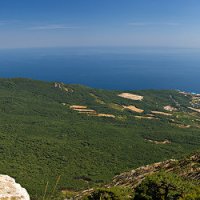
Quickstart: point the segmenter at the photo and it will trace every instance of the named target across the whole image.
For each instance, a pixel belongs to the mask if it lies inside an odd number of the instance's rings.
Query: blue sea
[[[47,48],[0,50],[0,78],[17,77],[22,77],[48,81],[57,81],[66,83],[81,84],[97,88],[110,89],[121,89],[125,90],[146,89],[178,89],[193,92],[200,93],[200,49],[187,49],[165,48],[142,48],[120,47],[75,47],[71,48]]]

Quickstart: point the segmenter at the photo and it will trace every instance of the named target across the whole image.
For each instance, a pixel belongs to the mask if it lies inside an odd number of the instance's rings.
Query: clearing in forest
[[[145,111],[141,109],[140,109],[135,106],[131,105],[127,106],[123,106],[124,109],[127,109],[133,111],[133,112],[142,113]]]
[[[140,100],[139,101],[143,100],[143,96],[138,95],[129,93],[120,93],[122,94],[118,94],[118,96],[124,98],[134,100],[138,100],[136,101]]]

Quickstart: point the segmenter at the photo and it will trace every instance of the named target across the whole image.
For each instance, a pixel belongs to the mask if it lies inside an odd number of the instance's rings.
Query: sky
[[[60,47],[83,46],[129,46],[169,47],[200,48],[200,0],[2,0],[0,3],[0,48],[22,48],[45,47]]]

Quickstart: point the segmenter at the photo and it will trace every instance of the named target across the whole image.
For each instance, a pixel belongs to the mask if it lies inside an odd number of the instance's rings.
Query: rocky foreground
[[[30,200],[30,198],[28,192],[19,184],[14,181],[16,180],[6,175],[0,175],[0,200],[12,200],[10,199],[19,200]]]
[[[179,176],[187,178],[191,180],[200,180],[200,154],[199,152],[197,153],[184,159],[178,161],[178,160],[171,159],[166,161],[156,163],[149,165],[143,166],[136,169],[134,169],[128,172],[125,172],[119,175],[115,176],[111,182],[103,187],[105,188],[109,188],[117,186],[124,187],[128,187],[133,189],[133,190],[149,175],[162,171],[168,172],[172,172],[178,175]],[[78,200],[83,198],[85,195],[89,195],[96,189],[92,188],[91,189],[85,190],[81,192],[77,195],[73,198],[77,200]]]

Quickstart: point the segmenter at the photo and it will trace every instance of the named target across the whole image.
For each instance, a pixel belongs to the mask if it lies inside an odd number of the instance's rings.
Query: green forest
[[[144,165],[173,158],[181,158],[199,149],[200,145],[200,114],[198,110],[200,103],[198,96],[188,93],[185,94],[179,91],[171,90],[114,91],[90,88],[82,85],[74,85],[51,82],[45,82],[27,79],[14,78],[16,79],[0,79],[0,173],[14,177],[23,187],[25,187],[33,200],[43,199],[44,195],[56,195],[61,193],[61,191],[76,191],[95,186],[97,187],[110,181],[112,177],[122,172]],[[143,100],[134,100],[118,96],[123,92],[142,96]],[[143,110],[143,113],[135,112],[124,108],[131,105]],[[74,106],[85,106],[89,111],[83,112],[78,109],[72,109]],[[167,111],[163,108],[169,105],[175,109],[172,111]]]

